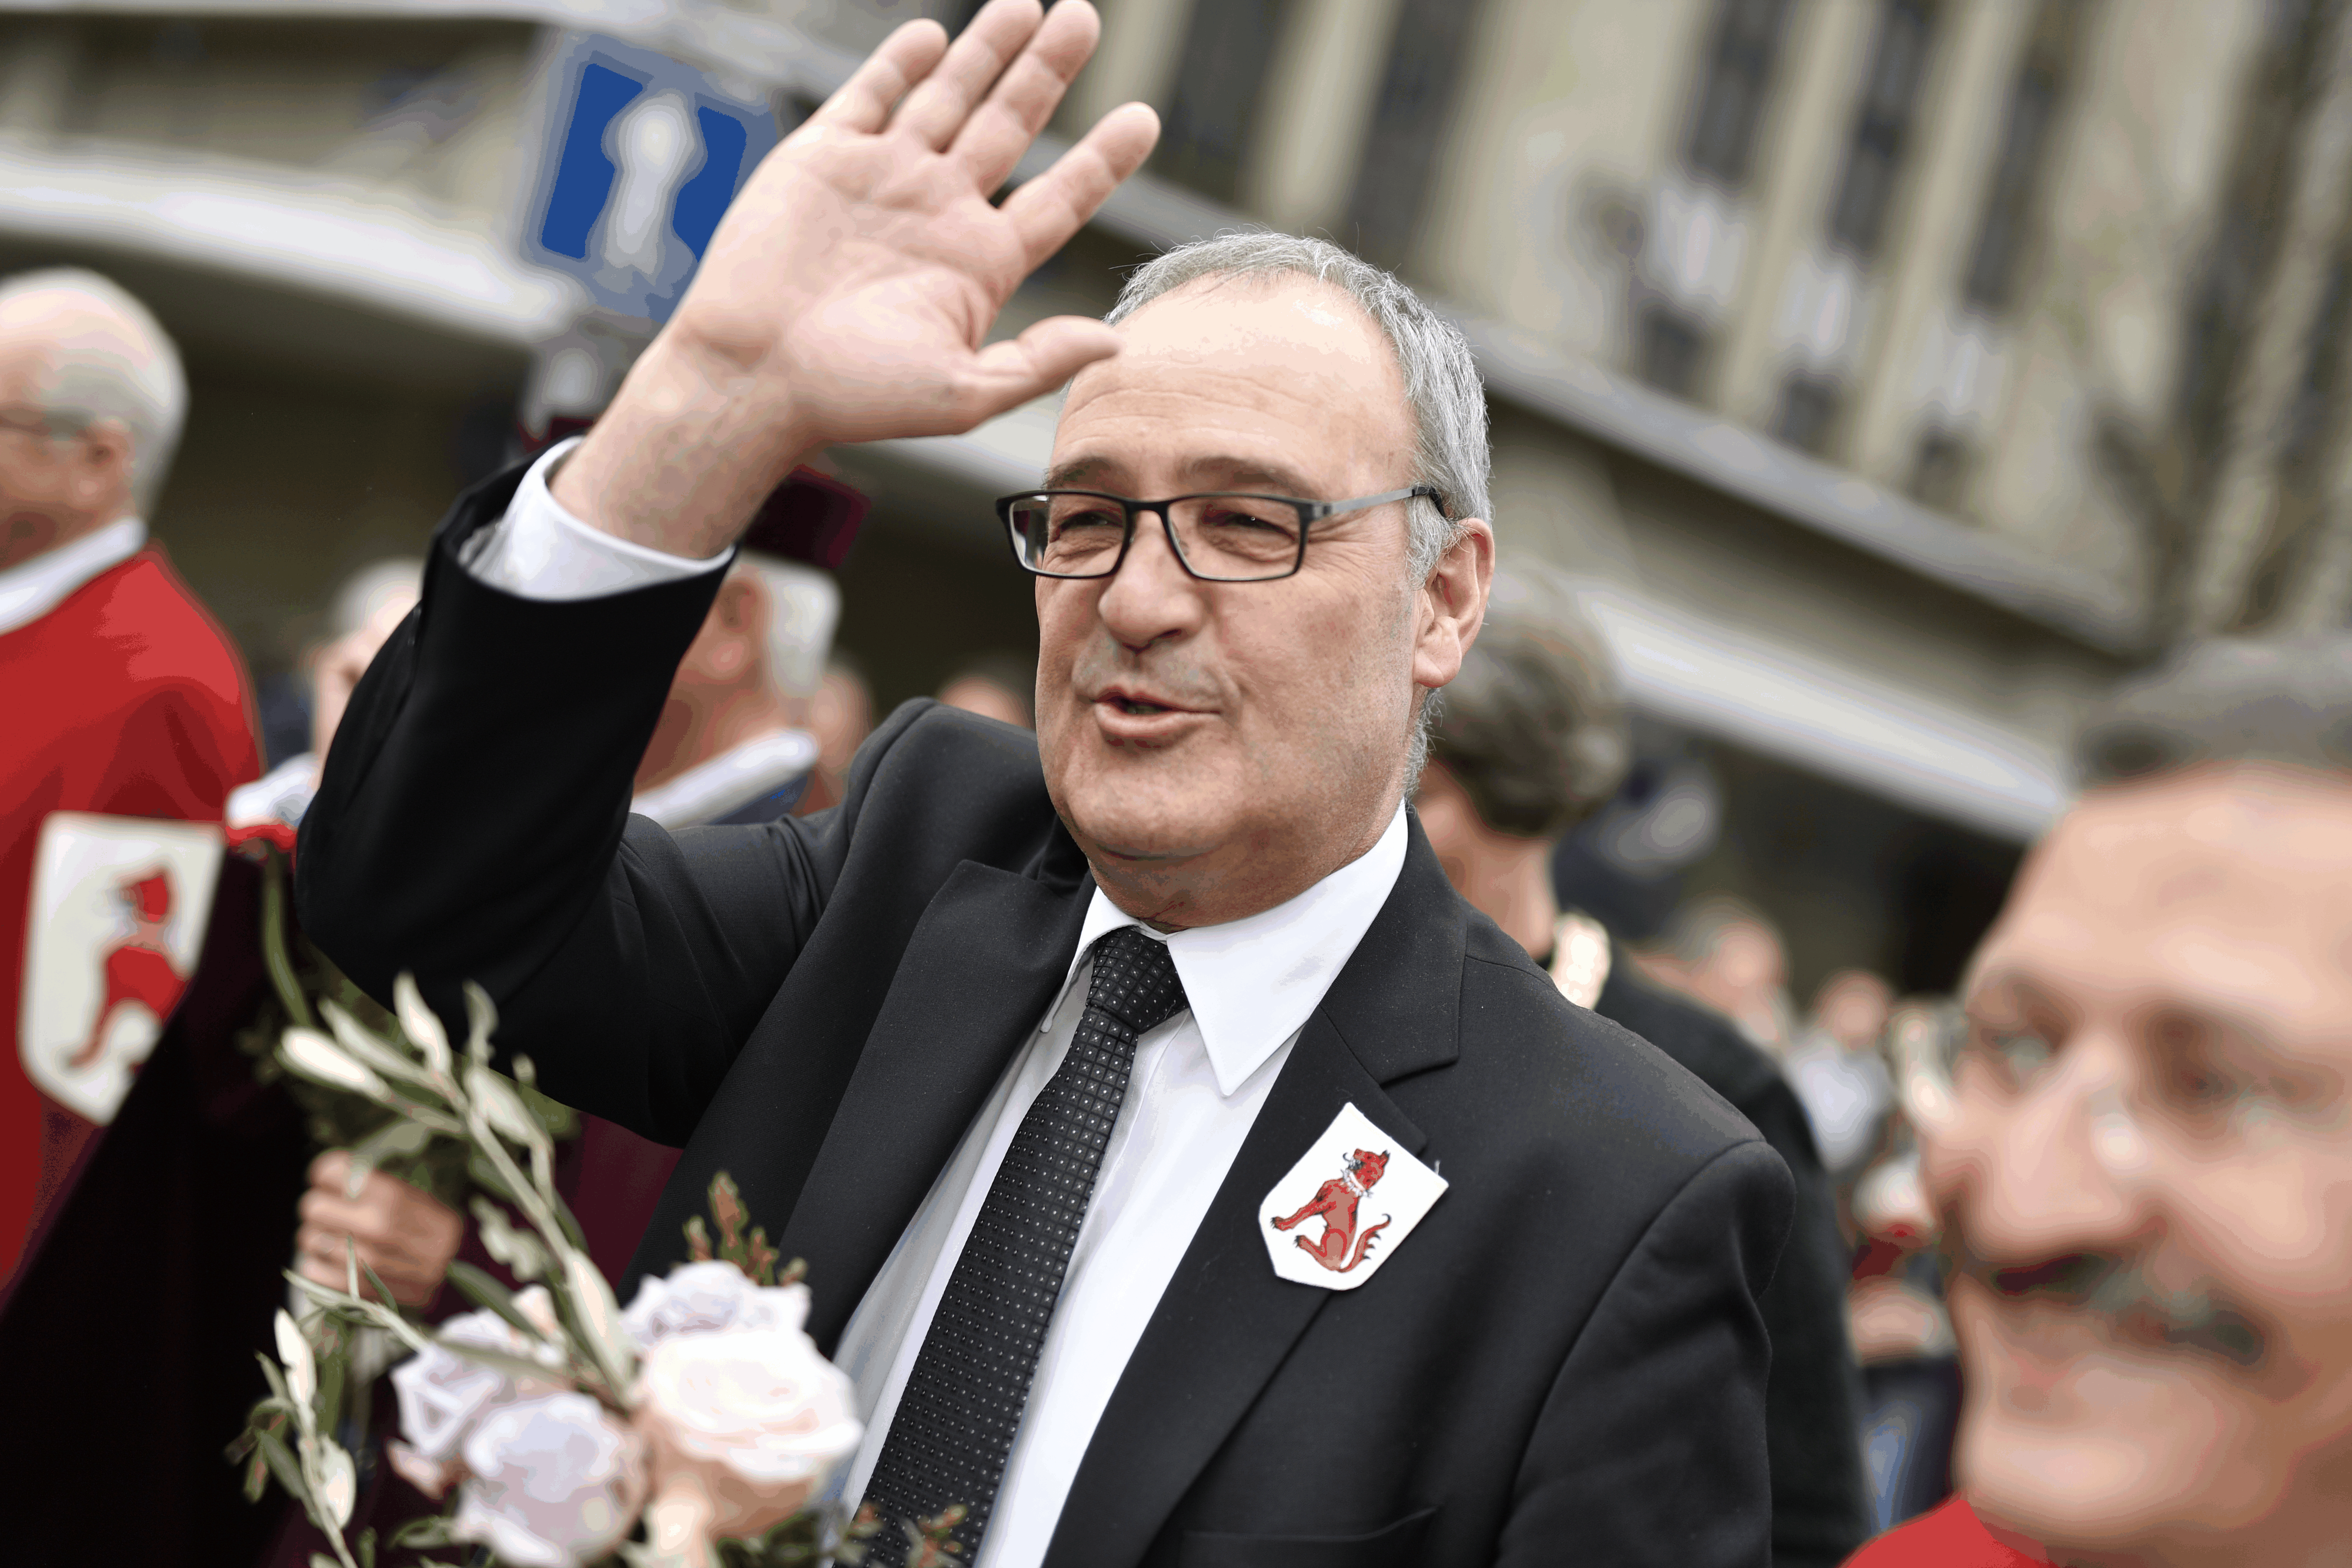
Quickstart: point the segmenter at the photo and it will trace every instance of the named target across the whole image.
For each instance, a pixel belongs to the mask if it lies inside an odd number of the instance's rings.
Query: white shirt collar
[[[1121,910],[1097,886],[1062,995],[1100,936],[1130,925],[1167,944],[1222,1093],[1230,1097],[1309,1018],[1384,904],[1402,870],[1406,848],[1405,808],[1402,806],[1371,850],[1280,905],[1237,921],[1161,935]],[[1048,1027],[1063,998],[1058,994],[1043,1027]]]
[[[146,540],[144,521],[132,517],[121,518],[69,542],[45,551],[0,574],[0,634],[13,632],[39,619],[84,584],[137,552]]]

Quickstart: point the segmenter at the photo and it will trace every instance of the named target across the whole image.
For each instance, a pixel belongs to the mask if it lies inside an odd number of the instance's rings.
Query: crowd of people
[[[308,722],[265,757],[239,657],[145,530],[185,411],[176,352],[149,312],[103,277],[65,270],[0,280],[0,1353],[62,1337],[89,1232],[122,1224],[100,1166],[175,1113],[211,1120],[260,990],[259,922],[172,833],[210,824],[230,860],[289,853],[316,957],[373,994],[414,967],[437,1007],[478,977],[577,1122],[559,1177],[596,1265],[621,1289],[665,1257],[715,1170],[730,1169],[814,1270],[812,1332],[856,1382],[871,1437],[843,1494],[900,1507],[949,1485],[981,1493],[958,1538],[981,1563],[1272,1561],[2213,1564],[2345,1562],[2352,1396],[2352,635],[2186,644],[2128,681],[2082,726],[2076,799],[2032,852],[1957,996],[1907,996],[1862,967],[1831,972],[1800,1007],[1772,920],[1732,896],[1699,896],[1642,943],[1561,899],[1557,848],[1619,793],[1634,749],[1618,665],[1564,576],[1495,554],[1486,516],[1483,400],[1465,345],[1400,282],[1324,242],[1243,235],[1178,248],[1138,273],[1108,323],[1050,323],[988,351],[786,234],[858,180],[867,142],[941,171],[874,242],[997,301],[1150,148],[1149,117],[1122,110],[1009,201],[986,203],[1092,42],[1090,12],[996,0],[952,51],[922,24],[902,30],[748,189],[697,296],[598,423],[468,495],[423,559],[374,561],[339,587],[299,665]],[[1049,487],[1001,504],[1016,561],[1040,580],[1036,656],[981,653],[887,718],[835,632],[835,581],[735,519],[823,442],[932,433],[1069,382]],[[452,1265],[501,1269],[480,1212],[331,1148],[308,1148],[278,1212],[173,1211],[201,1234],[257,1233],[305,1277],[340,1287],[354,1258],[424,1322],[460,1310]],[[1337,1110],[1389,1141],[1343,1178],[1359,1198],[1396,1157],[1422,1159],[1444,1203],[1313,1285],[1268,1270],[1234,1227]],[[696,404],[698,340],[794,267],[801,297],[851,300],[794,352],[791,431],[754,387]],[[393,1438],[385,1394],[358,1516],[387,1528],[433,1508]],[[324,1543],[289,1510],[238,1560],[302,1563]],[[463,674],[495,653],[522,668],[528,711]],[[1023,1150],[1078,1185],[1050,1224]],[[981,1332],[1041,1298],[1028,1342]],[[100,1058],[118,1063],[112,1100],[79,1087]],[[730,454],[656,484],[677,450]],[[1055,1108],[1082,1060],[1092,1111]]]

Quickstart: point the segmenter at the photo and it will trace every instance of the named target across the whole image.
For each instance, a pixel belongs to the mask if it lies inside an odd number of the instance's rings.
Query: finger
[[[349,1151],[342,1149],[330,1149],[320,1154],[310,1165],[308,1175],[313,1186],[322,1188],[339,1189],[347,1176],[351,1162]]]
[[[1043,174],[1019,186],[1002,206],[1024,245],[1024,271],[1033,270],[1055,254],[1150,153],[1159,133],[1158,117],[1149,106],[1135,102],[1111,111]]]
[[[302,1278],[331,1289],[341,1290],[346,1281],[340,1265],[331,1265],[324,1260],[306,1253],[299,1260],[296,1270]]]
[[[346,1243],[354,1239],[340,1229],[321,1225],[305,1225],[298,1230],[296,1240],[298,1252],[305,1258],[314,1260],[334,1270],[334,1283],[341,1283]],[[361,1257],[367,1260],[371,1250],[362,1244],[359,1249]]]
[[[919,19],[898,26],[811,117],[811,121],[868,133],[879,132],[888,122],[892,110],[914,85],[928,78],[949,48],[946,30],[929,19]]]
[[[1060,317],[1037,323],[1013,340],[988,345],[975,358],[973,369],[960,392],[961,412],[968,417],[967,428],[1056,389],[1087,365],[1118,353],[1120,344],[1117,332],[1098,320],[1081,317]]]
[[[298,1207],[299,1217],[306,1223],[371,1238],[383,1231],[382,1216],[370,1207],[347,1200],[337,1191],[327,1191],[314,1188],[304,1195]]]
[[[964,29],[938,68],[908,93],[891,121],[892,130],[912,132],[935,151],[944,149],[953,141],[976,105],[1039,31],[1043,13],[1037,0],[991,0]]]
[[[1053,114],[1076,75],[1092,55],[1099,37],[1099,22],[1092,7],[1082,0],[1066,0],[1055,9],[956,136],[950,153],[969,170],[976,189],[986,193],[1001,185]]]

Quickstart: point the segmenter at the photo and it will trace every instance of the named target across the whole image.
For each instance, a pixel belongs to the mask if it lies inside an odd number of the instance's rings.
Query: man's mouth
[[[1113,686],[1105,690],[1096,698],[1097,702],[1123,715],[1139,717],[1192,711],[1163,699],[1156,694]]]

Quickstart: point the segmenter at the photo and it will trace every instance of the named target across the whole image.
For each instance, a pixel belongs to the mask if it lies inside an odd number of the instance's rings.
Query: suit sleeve
[[[844,860],[860,786],[912,715],[903,714],[867,742],[843,807],[805,820],[671,833],[627,812],[633,778],[678,664],[714,598],[719,573],[580,601],[526,601],[475,580],[455,554],[472,532],[503,516],[523,470],[516,467],[462,496],[436,537],[421,602],[369,667],[337,732],[298,848],[298,909],[309,937],[373,997],[387,998],[395,975],[409,970],[444,1019],[462,1019],[461,983],[478,980],[499,1004],[500,1051],[531,1055],[550,1093],[661,1142],[682,1144],[815,924]]]
[[[1771,1276],[1790,1223],[1793,1190],[1786,1166],[1761,1142],[1742,1142],[1712,1158],[1664,1207],[1622,1266],[1560,1369],[1526,1453],[1497,1562],[1517,1568],[1585,1561],[1674,1568],[1769,1568],[1772,1505],[1765,1437],[1765,1399],[1770,1349],[1758,1301]]]

